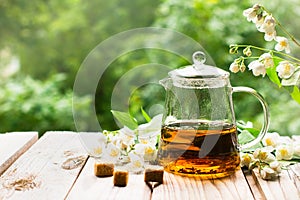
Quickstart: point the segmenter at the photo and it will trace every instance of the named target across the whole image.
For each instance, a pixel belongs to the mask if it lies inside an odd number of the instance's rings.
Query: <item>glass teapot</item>
[[[158,154],[158,162],[163,165],[166,171],[180,175],[191,176],[197,176],[210,179],[224,177],[233,174],[239,166],[240,162],[239,151],[257,144],[263,137],[267,131],[269,126],[269,114],[267,105],[262,96],[253,89],[246,87],[231,87],[229,79],[229,73],[221,69],[204,64],[206,59],[204,52],[195,52],[193,55],[193,65],[177,69],[170,72],[168,77],[160,81],[166,90],[165,110],[164,115]],[[247,144],[239,145],[237,139],[237,129],[236,125],[232,99],[233,92],[246,92],[255,96],[261,103],[264,113],[264,122],[261,131],[257,138]]]

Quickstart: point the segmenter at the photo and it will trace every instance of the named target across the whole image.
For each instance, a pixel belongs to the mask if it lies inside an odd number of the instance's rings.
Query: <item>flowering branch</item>
[[[296,45],[300,47],[300,43],[296,40],[294,36],[287,31],[275,17],[274,19],[276,23],[285,34],[288,35],[288,36]],[[270,13],[266,8],[262,6],[262,9],[270,15],[271,15],[271,11]]]
[[[288,54],[278,51],[264,48],[252,45],[240,45],[236,44],[234,45],[230,45],[230,49],[234,49],[229,53],[234,54],[239,52],[236,51],[240,48],[245,48],[254,49],[262,51],[271,53],[272,54],[277,54],[295,61],[296,62],[291,61],[289,61],[294,63],[292,64],[299,65],[300,65],[300,59],[294,57]],[[251,55],[247,57],[254,58],[259,58],[257,57],[251,57]],[[280,57],[276,57],[281,59],[283,59]],[[236,52],[233,52],[234,51]]]
[[[276,27],[277,25],[290,40],[300,47],[300,43],[296,40],[294,36],[287,31],[272,14],[264,7],[256,3],[254,6],[243,11],[243,14],[249,22],[253,22],[255,24],[258,31],[264,33],[264,39],[268,42],[274,41],[277,42],[273,49],[268,49],[252,45],[235,44],[230,46],[229,54],[239,54],[239,49],[243,49],[243,56],[236,58],[229,68],[230,72],[236,73],[240,71],[244,72],[246,68],[245,61],[246,60],[254,59],[248,65],[249,70],[252,70],[253,76],[267,75],[269,79],[280,87],[285,86],[293,86],[293,91],[290,93],[293,99],[300,104],[300,93],[299,89],[300,83],[299,84],[300,74],[300,59],[290,55],[290,47],[288,39],[285,37],[277,35]],[[259,56],[252,56],[252,50],[254,49],[263,52],[263,54]]]

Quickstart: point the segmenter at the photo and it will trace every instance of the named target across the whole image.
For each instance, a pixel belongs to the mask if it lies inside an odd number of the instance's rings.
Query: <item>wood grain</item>
[[[267,198],[264,195],[263,191],[262,190],[257,183],[256,179],[254,179],[254,177],[252,175],[251,171],[247,170],[243,170],[244,175],[247,180],[249,187],[252,193],[252,194],[256,200],[264,200]]]
[[[294,199],[300,199],[300,196],[299,191],[296,186],[291,179],[288,171],[287,170],[283,170],[280,175],[280,177],[276,180],[264,180],[260,178],[259,174],[258,169],[255,169],[252,171],[253,177],[263,192],[265,197],[267,200],[271,200]]]
[[[70,200],[77,199],[91,200],[96,199],[104,199],[115,200],[132,199],[141,200],[145,199],[146,200],[151,198],[151,191],[149,187],[144,183],[143,175],[129,174],[129,178],[128,183],[126,187],[117,187],[113,185],[113,177],[109,177],[101,178],[94,176],[94,162],[95,162],[93,158],[89,158],[85,166],[72,189],[66,199]]]
[[[91,200],[96,199],[136,199],[141,200],[145,199],[164,200],[199,199],[203,200],[218,199],[238,199],[246,200],[251,199],[265,199],[269,200],[300,199],[300,164],[292,165],[287,170],[283,170],[279,178],[274,181],[267,181],[261,179],[256,168],[250,174],[238,169],[235,174],[226,178],[211,180],[202,180],[199,178],[191,178],[175,175],[170,173],[164,172],[164,183],[153,188],[152,190],[145,184],[143,174],[138,175],[134,174],[129,174],[129,181],[126,187],[115,187],[113,184],[113,177],[101,178],[94,176],[94,159],[88,157],[80,141],[78,133],[70,132],[47,132],[38,142],[34,143],[37,139],[37,133],[27,133],[26,137],[20,133],[10,133],[5,136],[0,135],[0,159],[2,165],[8,160],[13,164],[0,176],[0,199],[39,199],[66,199],[70,200],[77,199]],[[29,175],[34,175],[37,186],[24,191],[9,190],[3,186],[3,181],[20,179]],[[86,162],[79,166],[73,169],[68,170],[61,167],[68,160],[82,155]],[[298,140],[299,138],[293,137],[293,140]],[[21,156],[16,160],[19,155]]]
[[[164,184],[159,186],[154,189],[152,195],[152,199],[158,200],[161,199],[205,199],[209,200],[212,199],[244,199],[254,199],[250,189],[244,176],[241,170],[238,170],[234,175],[225,178],[212,180],[202,180],[198,178],[192,178],[175,175],[169,173],[165,173],[164,178]]]
[[[298,164],[293,165],[288,168],[288,173],[289,177],[296,187],[299,193],[300,189],[300,163]]]
[[[12,133],[0,134],[0,175],[18,158],[35,143],[38,139],[38,133],[36,132],[10,132]]]
[[[36,176],[35,181],[40,184],[38,187],[24,191],[14,191],[14,192],[10,199],[64,199],[64,198],[74,183],[81,169],[80,167],[70,170],[62,169],[61,164],[67,159],[73,156],[80,155],[87,157],[78,137],[78,133],[66,132],[48,132],[25,153],[3,174],[1,178],[11,180],[24,177],[31,175]]]

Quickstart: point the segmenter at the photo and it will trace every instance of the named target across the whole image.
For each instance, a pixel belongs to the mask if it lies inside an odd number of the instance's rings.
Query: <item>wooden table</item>
[[[178,176],[164,172],[164,183],[152,189],[143,181],[143,174],[140,175],[130,174],[127,187],[114,187],[112,177],[104,178],[97,178],[93,173],[93,168],[94,160],[87,155],[79,139],[78,133],[70,132],[48,132],[38,140],[38,134],[34,132],[24,132],[22,133],[14,133],[0,134],[0,199],[49,199],[53,200],[66,199],[70,200],[77,199],[110,199],[175,199],[228,199],[232,200],[241,199],[278,199],[282,200],[287,199],[300,199],[300,165],[295,165],[283,171],[280,177],[277,181],[267,181],[260,179],[256,172],[249,173],[239,170],[233,175],[227,178],[212,180],[203,180]],[[84,159],[81,165],[73,169],[63,169],[62,166],[69,158],[80,156]]]

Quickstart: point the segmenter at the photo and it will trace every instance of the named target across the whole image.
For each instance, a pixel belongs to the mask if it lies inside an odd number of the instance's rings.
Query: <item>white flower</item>
[[[119,139],[118,136],[119,132],[118,134],[109,133],[106,135],[107,139],[107,143],[112,143],[116,144],[118,139]]]
[[[99,157],[102,155],[105,144],[108,141],[103,133],[93,132],[89,132],[87,133],[80,133],[80,138],[85,145],[86,150],[87,150],[90,155],[95,157]]]
[[[264,18],[264,22],[258,26],[258,31],[263,32],[265,33],[264,38],[267,41],[271,41],[276,38],[276,29],[275,31],[276,22],[274,18],[273,19],[272,15],[268,15]]]
[[[258,30],[261,32],[267,33],[271,33],[275,31],[276,22],[272,15],[267,15],[269,16],[266,16],[263,23]]]
[[[246,153],[241,153],[240,158],[241,156],[241,167],[245,167],[244,166],[248,168],[249,168],[250,164],[250,163],[254,161],[254,158],[252,154]]]
[[[105,143],[101,143],[97,146],[93,147],[92,152],[90,152],[91,155],[95,157],[101,157],[105,148]]]
[[[147,144],[137,144],[136,143],[134,152],[139,155],[144,157],[144,160],[147,161],[151,161],[156,159],[157,151],[155,146]]]
[[[254,76],[258,76],[260,75],[265,76],[266,72],[265,66],[260,62],[257,60],[253,61],[248,65],[248,67],[251,71],[252,70]]]
[[[261,6],[257,4],[256,4],[251,8],[249,8],[243,11],[243,15],[248,18],[246,19],[249,21],[255,22],[255,20],[257,16],[257,12],[260,8]]]
[[[276,150],[275,154],[277,159],[280,160],[291,160],[293,156],[294,151],[291,145],[280,145],[276,147]]]
[[[149,145],[154,146],[156,145],[158,141],[157,139],[157,135],[153,135],[155,136],[139,136],[138,138],[138,142],[142,144],[146,144]]]
[[[285,51],[286,53],[290,53],[290,47],[288,41],[288,39],[284,37],[277,36],[276,38],[275,36],[275,40],[277,43],[275,46],[275,50],[280,51],[286,50]]]
[[[105,149],[103,153],[103,159],[109,161],[113,163],[116,163],[117,161],[120,157],[120,149],[113,144],[112,143],[108,143],[106,148]]]
[[[300,142],[293,142],[294,155],[299,156],[300,156]]]
[[[262,140],[263,145],[265,146],[269,146],[276,147],[276,145],[277,145],[280,138],[280,135],[276,132],[272,132],[274,133],[266,133],[266,134]]]
[[[148,123],[139,125],[137,129],[138,131],[139,136],[158,136],[156,135],[160,134],[162,122],[162,114],[159,114],[152,118],[152,120]]]
[[[282,166],[277,160],[275,161],[274,161],[269,164],[270,168],[274,170],[275,172],[280,173],[281,172],[281,168]]]
[[[259,59],[261,61],[262,61],[265,67],[265,68],[269,68],[274,66],[274,63],[272,55],[269,53],[265,53],[261,55]]]
[[[273,170],[273,169],[269,167],[265,167],[261,169],[260,172],[261,178],[267,180],[271,180],[275,179],[278,175],[278,173]]]
[[[253,9],[253,8],[249,8],[243,11],[243,15],[247,18],[248,21],[254,21],[255,18],[257,14],[256,15],[256,10]]]
[[[261,15],[262,16],[257,16],[254,20],[253,22],[255,23],[257,29],[258,29],[263,25],[264,21],[264,17]]]
[[[277,34],[275,30],[269,32],[265,32],[264,38],[266,41],[270,41],[275,40]]]
[[[276,160],[275,156],[271,153],[273,150],[273,148],[266,147],[264,148],[260,148],[255,150],[253,154],[254,159],[259,159],[261,162],[270,163]]]
[[[234,73],[235,73],[239,72],[240,68],[239,70],[239,64],[235,62],[234,62],[230,65],[229,70]]]
[[[125,126],[124,128],[120,129],[120,133],[118,137],[124,145],[129,146],[134,144],[136,142],[134,141],[136,136],[135,135],[135,131],[130,129],[129,128]]]
[[[295,68],[292,64],[287,61],[281,61],[277,67],[276,70],[278,73],[278,75],[280,78],[287,79],[295,72]]]
[[[144,161],[143,156],[138,155],[133,152],[131,152],[128,154],[130,161],[130,165],[129,163],[130,169],[130,171],[139,172],[143,170],[144,166]]]
[[[283,136],[279,137],[277,144],[277,146],[281,144],[292,146],[293,146],[293,142],[290,137],[286,136],[282,137]]]

